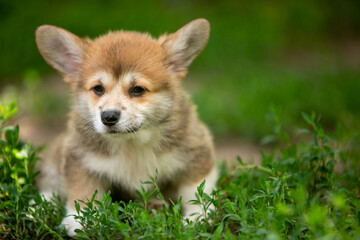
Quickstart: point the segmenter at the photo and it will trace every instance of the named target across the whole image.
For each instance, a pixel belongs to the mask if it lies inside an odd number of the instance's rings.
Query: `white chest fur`
[[[158,180],[160,181],[170,179],[178,170],[183,169],[185,165],[180,156],[180,154],[174,151],[157,156],[152,147],[141,145],[130,145],[126,144],[124,145],[119,145],[119,148],[114,155],[110,157],[106,157],[92,153],[88,153],[84,156],[83,161],[86,167],[90,170],[108,179],[113,183],[120,184],[121,186],[133,191],[140,188],[141,182],[150,180],[150,176],[155,178],[157,169],[158,173]],[[150,185],[142,185],[146,189]]]

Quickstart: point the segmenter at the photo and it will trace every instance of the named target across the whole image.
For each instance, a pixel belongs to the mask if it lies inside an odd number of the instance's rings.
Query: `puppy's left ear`
[[[176,32],[167,36],[161,36],[158,41],[165,50],[166,57],[165,62],[166,67],[173,74],[177,77],[182,79],[186,74],[187,68],[200,53],[205,46],[208,40],[209,36],[210,26],[209,22],[205,19],[196,19],[183,27]]]

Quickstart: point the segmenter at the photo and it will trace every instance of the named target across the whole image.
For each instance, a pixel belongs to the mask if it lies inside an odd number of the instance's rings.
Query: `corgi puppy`
[[[75,229],[81,229],[81,225],[73,218],[77,213],[75,209],[74,200],[89,200],[97,189],[97,197],[109,190],[121,192],[126,199],[136,199],[136,190],[140,188],[142,182],[157,175],[156,181],[163,195],[168,199],[182,197],[184,217],[193,220],[197,217],[193,213],[205,214],[200,206],[189,204],[190,200],[196,199],[197,186],[206,179],[205,192],[210,194],[217,181],[217,173],[214,161],[214,150],[212,138],[207,128],[197,117],[195,106],[190,103],[188,96],[181,86],[181,80],[185,77],[188,67],[204,48],[208,40],[210,26],[206,19],[196,19],[172,34],[160,36],[157,40],[148,34],[126,31],[110,32],[93,40],[79,37],[61,28],[47,25],[40,26],[36,32],[36,41],[40,52],[46,61],[63,76],[65,82],[72,87],[72,108],[70,112],[67,130],[54,142],[38,165],[39,174],[37,184],[40,193],[47,199],[56,194],[66,201],[66,215],[62,222],[65,226],[69,236],[75,236]],[[151,190],[149,185],[144,185],[145,190]]]

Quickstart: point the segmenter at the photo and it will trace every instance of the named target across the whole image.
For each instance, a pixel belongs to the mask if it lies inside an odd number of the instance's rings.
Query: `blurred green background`
[[[191,93],[194,101],[198,106],[199,115],[210,127],[217,137],[229,136],[243,138],[258,142],[262,137],[272,132],[276,118],[272,117],[275,111],[284,128],[290,132],[302,124],[301,112],[309,112],[313,110],[322,115],[322,123],[330,130],[335,128],[338,122],[355,132],[359,130],[360,107],[360,0],[329,1],[299,0],[281,1],[233,1],[227,0],[179,1],[92,1],[44,0],[22,1],[0,0],[0,93],[3,101],[16,97],[21,110],[33,118],[54,126],[63,124],[68,107],[65,83],[54,77],[56,73],[47,65],[38,52],[34,39],[35,28],[43,24],[50,24],[62,27],[80,36],[96,37],[110,30],[124,29],[148,32],[156,37],[165,32],[173,32],[193,19],[201,17],[209,20],[211,24],[211,33],[208,45],[191,67],[189,74],[184,83]]]

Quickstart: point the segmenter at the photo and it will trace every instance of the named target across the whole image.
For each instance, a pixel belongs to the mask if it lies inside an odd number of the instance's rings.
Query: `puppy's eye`
[[[95,94],[99,96],[101,96],[105,93],[105,89],[104,87],[100,85],[97,85],[92,88],[92,89]]]
[[[140,96],[144,94],[145,90],[143,87],[139,86],[135,86],[129,89],[129,93],[131,97],[136,97]]]

